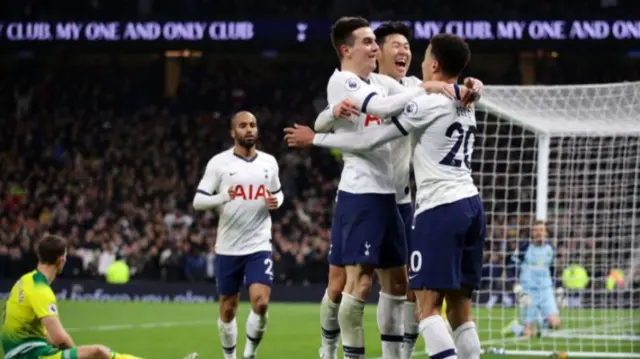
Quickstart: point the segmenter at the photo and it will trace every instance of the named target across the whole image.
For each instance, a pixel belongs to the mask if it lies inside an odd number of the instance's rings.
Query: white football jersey
[[[479,191],[474,184],[471,174],[470,159],[472,155],[476,131],[475,109],[462,107],[458,102],[439,94],[432,95],[420,95],[406,105],[403,114],[398,118],[399,128],[405,133],[410,132],[414,146],[412,157],[415,178],[417,183],[416,206],[416,215],[426,210],[434,207],[477,195]]]
[[[279,167],[276,159],[271,155],[261,151],[257,151],[255,156],[251,161],[238,156],[230,149],[211,158],[207,165],[206,176],[201,179],[197,190],[210,194],[226,192],[229,187],[233,187],[235,198],[225,204],[218,207],[220,217],[218,225],[217,238],[215,248],[217,253],[225,255],[245,255],[261,251],[271,251],[272,227],[271,216],[264,200],[269,190],[273,195],[280,190]]]
[[[411,203],[412,199],[410,189],[410,173],[412,149],[412,145],[410,137],[402,137],[390,142],[392,155],[392,166],[394,173],[396,188],[396,202],[399,204]],[[400,83],[407,88],[420,86],[419,85],[423,82],[415,76],[410,76],[402,79]]]
[[[366,107],[373,96],[387,96],[398,92],[398,86],[402,92],[404,88],[390,77],[373,73],[367,79],[363,79],[348,71],[340,71],[336,70],[329,80],[327,88],[327,101],[332,106],[346,99],[350,99],[357,106],[361,109],[361,114],[356,121],[337,121],[333,128],[335,133],[348,132],[364,133],[384,123],[386,119],[382,119],[366,114]],[[393,155],[389,143],[370,151],[352,152],[343,152],[343,158],[344,164],[338,189],[350,193],[376,193],[387,194],[396,193],[395,177],[391,159]]]

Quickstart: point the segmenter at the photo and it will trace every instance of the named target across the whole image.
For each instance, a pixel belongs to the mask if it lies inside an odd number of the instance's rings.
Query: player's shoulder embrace
[[[355,74],[351,72],[347,71],[342,71],[336,70],[332,75],[329,80],[328,87],[330,89],[343,89],[346,91],[356,91],[361,88],[364,81]]]
[[[430,94],[424,93],[414,98],[405,105],[404,112],[404,116],[414,117],[418,117],[434,111],[446,111],[454,108],[455,104],[454,101],[441,94]]]
[[[390,76],[374,72],[369,75],[369,78],[377,82],[396,82],[397,84],[397,80],[396,80],[391,77]]]
[[[415,87],[419,86],[422,82],[420,79],[415,76],[408,76],[403,79],[403,84],[407,87]]]
[[[432,107],[436,107],[441,106],[451,107],[455,106],[455,101],[452,99],[448,97],[443,94],[438,93],[430,94],[426,93],[428,94],[424,94],[423,101],[428,104]]]

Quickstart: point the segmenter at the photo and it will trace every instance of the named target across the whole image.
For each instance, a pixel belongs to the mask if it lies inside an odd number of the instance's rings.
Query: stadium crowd
[[[176,94],[166,95],[162,60],[141,61],[125,66],[114,60],[87,58],[79,63],[65,63],[49,68],[36,61],[25,61],[2,68],[3,81],[0,90],[0,192],[3,196],[0,212],[0,277],[17,277],[35,265],[34,243],[45,232],[61,234],[70,239],[69,262],[62,277],[84,278],[104,275],[109,265],[118,258],[126,259],[134,278],[173,280],[213,280],[213,264],[217,217],[215,213],[195,214],[190,203],[206,162],[212,155],[229,146],[228,123],[231,114],[240,109],[250,109],[258,118],[261,134],[260,149],[274,154],[280,163],[280,175],[286,199],[282,208],[274,213],[273,236],[276,280],[287,283],[325,282],[332,207],[341,167],[339,157],[325,150],[291,151],[282,141],[281,128],[290,123],[310,123],[325,105],[323,88],[334,63],[295,63],[264,59],[257,61],[223,58],[184,64]],[[532,212],[532,185],[532,168],[519,168],[531,175],[522,175],[522,183],[513,183],[508,167],[482,168],[483,159],[498,156],[494,163],[505,163],[508,151],[482,152],[473,164],[491,218],[485,272],[488,287],[514,279],[508,257],[527,236],[530,217],[514,215]],[[623,59],[616,70],[586,63],[579,82],[640,78],[638,68]],[[543,76],[551,70],[572,77],[571,62],[539,60],[538,66],[544,69],[540,82],[557,81],[557,77]],[[518,84],[521,80],[516,71],[499,76],[485,74],[492,83]],[[561,239],[560,253],[570,264],[575,245]],[[587,251],[606,245],[578,238],[577,243]],[[601,274],[606,268],[588,268]],[[533,151],[521,155],[532,160]],[[522,146],[514,141],[506,146]],[[581,235],[569,232],[568,237]]]

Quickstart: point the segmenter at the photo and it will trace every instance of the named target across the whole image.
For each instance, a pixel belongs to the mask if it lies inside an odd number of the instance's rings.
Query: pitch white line
[[[90,327],[70,328],[66,328],[70,332],[97,332],[112,331],[134,329],[144,329],[163,328],[178,327],[202,325],[212,325],[216,323],[210,320],[208,321],[197,321],[175,322],[156,322],[132,324],[104,325]]]
[[[139,329],[169,328],[174,327],[185,327],[201,325],[213,325],[212,320],[202,321],[168,322],[156,322],[132,324],[106,325],[102,325],[90,327],[74,327],[66,329],[70,332],[101,332],[122,330]],[[567,336],[575,332],[580,337],[587,339],[600,339],[590,337],[586,338],[584,334],[580,334],[579,331],[594,330],[610,327],[617,324],[610,323],[607,323],[596,326],[583,328],[573,328],[552,332],[558,336]],[[499,344],[504,345],[512,344],[519,341],[527,340],[527,338],[517,337],[502,338],[484,341],[481,342],[482,347]],[[618,340],[638,340],[639,336],[630,336],[620,335],[605,339]],[[413,355],[419,357],[426,356],[426,353],[420,352]],[[617,323],[618,326],[629,323]],[[384,359],[380,357],[372,359]],[[637,320],[631,322],[635,324]]]
[[[638,323],[640,323],[640,318],[636,319],[632,318],[626,318],[628,319],[619,320],[614,322],[606,321],[594,326],[586,327],[575,327],[569,328],[555,332],[558,333],[566,334],[573,333],[581,334],[588,333],[596,333],[600,332],[604,330],[621,329],[625,329],[634,327]],[[553,336],[553,331],[547,336]]]
[[[542,338],[553,338],[568,339],[575,338],[579,339],[600,340],[625,341],[640,341],[640,336],[638,335],[621,334],[617,335],[593,334],[584,334],[570,335],[562,333],[552,333]]]
[[[583,337],[583,334],[579,334],[580,331],[591,330],[598,331],[596,330],[605,329],[611,327],[615,325],[625,324],[629,324],[628,322],[607,323],[601,324],[597,326],[581,328],[573,328],[555,331],[558,335],[567,335],[572,333],[576,333],[580,339]],[[495,339],[491,340],[481,341],[481,345],[482,347],[501,344],[502,346],[515,343],[520,341],[529,340],[528,338],[520,337],[510,337],[508,338],[503,338]],[[413,357],[419,357],[426,356],[426,353],[421,352],[417,353],[414,353]],[[616,340],[625,340],[622,335],[618,336]],[[631,323],[632,325],[638,322],[638,320],[633,320],[632,318]],[[371,358],[369,359],[385,359],[381,357]],[[638,340],[636,339],[625,339],[628,340]],[[548,338],[546,335],[542,338]]]

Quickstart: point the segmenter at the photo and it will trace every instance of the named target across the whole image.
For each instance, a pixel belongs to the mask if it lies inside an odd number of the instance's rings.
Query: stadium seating
[[[162,60],[127,63],[87,57],[47,67],[34,59],[2,69],[3,86],[0,90],[0,167],[2,202],[0,214],[0,276],[14,278],[33,266],[36,260],[32,250],[35,239],[45,231],[61,234],[71,239],[70,264],[63,275],[67,277],[88,277],[103,275],[109,263],[120,255],[129,262],[134,278],[177,280],[208,280],[214,277],[212,262],[216,230],[216,214],[196,214],[189,204],[205,164],[211,156],[229,145],[228,122],[230,115],[240,109],[248,109],[256,114],[261,128],[261,148],[279,158],[283,189],[287,199],[283,208],[274,214],[274,242],[276,253],[276,281],[297,283],[320,282],[326,280],[326,258],[333,201],[340,171],[340,161],[325,150],[291,151],[283,144],[281,128],[294,122],[310,124],[324,105],[324,83],[333,66],[333,53],[323,61],[307,62],[303,60],[284,62],[262,58],[258,61],[236,58],[185,63],[176,97],[166,97]],[[638,67],[621,58],[610,58],[611,66],[602,66],[598,59],[582,62],[584,67],[576,69],[572,61],[538,61],[540,83],[617,81],[639,79]],[[490,237],[487,244],[493,254],[486,257],[486,276],[510,279],[510,271],[504,267],[510,252],[509,238],[529,236],[525,230],[513,232],[508,229],[522,219],[507,216],[502,218],[490,218]],[[501,78],[491,78],[494,83],[520,83],[520,77],[507,74]],[[204,257],[205,263],[188,259]],[[500,199],[486,199],[492,205]]]

